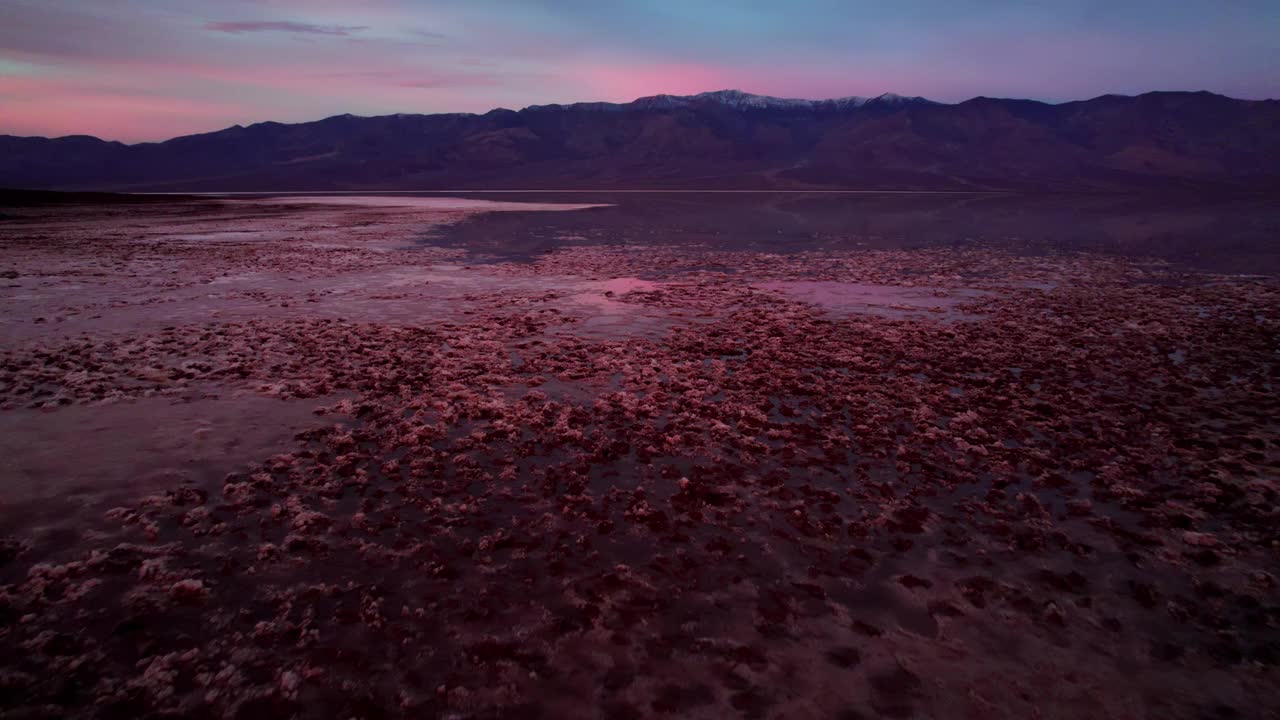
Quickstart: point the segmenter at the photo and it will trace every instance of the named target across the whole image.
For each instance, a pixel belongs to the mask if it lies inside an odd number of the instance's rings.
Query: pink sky
[[[659,93],[686,94],[728,88],[792,97],[832,97],[892,92],[954,102],[978,95],[1064,100],[1159,89],[1204,89],[1240,97],[1280,97],[1280,2],[1185,0],[1176,6],[1136,0],[1122,8],[1095,0],[1066,0],[1047,8],[963,0],[916,0],[892,5],[854,0],[798,0],[786,5],[724,0],[658,0],[605,3],[570,0],[546,3],[511,0],[381,0],[357,5],[333,0],[137,0],[125,3],[86,3],[79,0],[8,0],[0,11],[0,133],[31,135],[93,134],[110,140],[147,141],[262,121],[300,122],[343,113],[466,112],[558,102],[623,101]]]

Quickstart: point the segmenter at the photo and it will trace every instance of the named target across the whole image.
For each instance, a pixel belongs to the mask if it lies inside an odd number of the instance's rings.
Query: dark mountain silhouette
[[[1204,92],[1153,92],[1134,97],[1113,95],[1059,104],[980,97],[953,105],[893,95],[818,101],[778,99],[729,90],[692,96],[655,96],[624,104],[599,103],[535,106],[519,111],[499,109],[483,114],[396,115],[376,117],[337,116],[302,124],[263,123],[133,146],[80,135],[54,139],[0,136],[0,186],[49,189],[232,191],[397,189],[608,188],[658,188],[1045,189],[1100,190],[1154,188],[1280,189],[1280,101],[1245,101]]]

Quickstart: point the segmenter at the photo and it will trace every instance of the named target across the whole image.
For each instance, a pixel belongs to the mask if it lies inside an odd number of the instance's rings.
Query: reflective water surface
[[[824,250],[994,247],[1033,254],[1081,251],[1156,258],[1194,269],[1230,273],[1274,273],[1280,270],[1280,203],[1268,196],[1089,195],[785,193],[520,193],[476,196],[533,202],[608,203],[609,207],[557,214],[493,213],[475,216],[432,236],[430,243],[469,248],[473,253],[508,259],[571,245],[695,245],[783,252]]]

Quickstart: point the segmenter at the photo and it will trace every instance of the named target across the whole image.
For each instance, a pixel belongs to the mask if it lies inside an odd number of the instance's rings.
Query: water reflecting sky
[[[698,244],[763,251],[794,252],[825,249],[997,246],[1022,254],[1082,251],[1158,258],[1192,269],[1231,273],[1280,273],[1280,206],[1265,196],[1025,195],[739,193],[503,193],[499,199],[516,201],[613,203],[611,207],[561,213],[494,213],[477,216],[428,239],[428,243],[467,248],[479,255],[506,258],[529,256],[565,245],[635,245]]]

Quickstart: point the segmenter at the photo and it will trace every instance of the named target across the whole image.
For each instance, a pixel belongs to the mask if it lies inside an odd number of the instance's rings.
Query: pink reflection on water
[[[906,286],[828,281],[769,281],[756,284],[758,288],[780,293],[798,301],[812,304],[837,313],[867,313],[901,317],[913,316],[923,312],[942,313],[949,318],[954,317],[957,306],[986,294],[980,291],[965,289],[945,289],[927,286]]]

